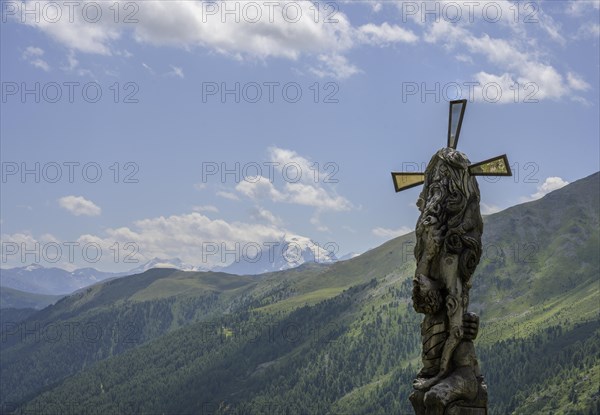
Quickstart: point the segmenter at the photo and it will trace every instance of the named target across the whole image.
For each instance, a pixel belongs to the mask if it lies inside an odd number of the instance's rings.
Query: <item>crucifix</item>
[[[513,176],[506,155],[501,155],[470,165],[468,168],[470,176]],[[456,149],[459,138],[466,107],[467,99],[450,101],[447,148]],[[392,176],[396,192],[398,192],[423,184],[424,182],[425,173],[415,172],[392,172]]]
[[[481,257],[483,224],[480,212],[480,194],[475,176],[512,176],[506,155],[497,156],[471,165],[466,155],[456,150],[466,108],[466,100],[450,101],[447,147],[440,150],[433,156],[424,172],[393,172],[392,176],[396,192],[402,191],[423,184],[417,203],[420,213],[416,226],[416,243],[414,252],[416,261],[412,298],[415,311],[425,315],[421,324],[422,346],[422,367],[413,383],[414,390],[409,398],[417,415],[487,415],[487,387],[480,371],[473,343],[479,329],[479,317],[474,313],[468,312],[471,278]]]

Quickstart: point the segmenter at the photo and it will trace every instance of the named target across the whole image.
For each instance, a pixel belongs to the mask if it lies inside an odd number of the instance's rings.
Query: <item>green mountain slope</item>
[[[0,287],[0,309],[11,308],[21,309],[28,308],[41,309],[51,304],[53,304],[63,297],[62,295],[49,295],[30,293],[6,287]]]
[[[159,270],[120,279],[117,289],[101,284],[79,298],[68,298],[31,317],[49,322],[112,313],[108,322],[130,321],[143,328],[144,341],[127,348],[116,348],[114,342],[94,346],[92,358],[73,351],[73,367],[65,374],[53,362],[55,350],[22,342],[7,344],[2,353],[2,394],[5,407],[66,409],[65,401],[77,409],[93,407],[104,413],[183,413],[396,414],[411,413],[407,398],[417,368],[420,348],[419,321],[410,304],[414,235],[409,233],[351,260],[324,266],[311,264],[292,270],[251,278],[209,273],[187,273]],[[488,380],[491,414],[598,414],[600,402],[598,307],[600,303],[598,229],[600,175],[596,173],[550,194],[540,200],[516,206],[485,218],[484,256],[474,277],[471,309],[482,317],[478,348],[483,371]],[[23,381],[25,360],[35,362],[26,369],[44,375],[45,382]]]
[[[216,273],[188,273],[170,269],[153,269],[143,273],[98,284],[62,299],[55,304],[25,318],[14,317],[2,320],[2,352],[0,358],[0,386],[3,401],[16,402],[88,366],[94,362],[118,354],[142,344],[180,326],[226,312],[230,306],[230,297],[245,287],[255,284],[253,278]]]
[[[533,330],[555,325],[564,325],[577,320],[597,319],[600,313],[598,292],[600,280],[600,226],[599,222],[600,200],[600,174],[596,173],[547,195],[542,199],[513,207],[488,217],[484,226],[484,256],[475,274],[471,308],[480,314],[488,327],[488,339],[493,340],[505,338],[507,334],[528,335]]]

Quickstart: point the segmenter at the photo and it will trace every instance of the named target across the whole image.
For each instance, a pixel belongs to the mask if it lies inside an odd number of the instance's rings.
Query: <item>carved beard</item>
[[[443,224],[445,220],[444,213],[444,206],[448,193],[446,186],[445,180],[443,181],[433,183],[428,186],[427,196],[426,200],[421,202],[424,204],[417,226],[435,226],[436,228]]]
[[[432,286],[427,287],[421,283],[414,281],[412,296],[413,303],[413,307],[417,313],[434,315],[441,309],[443,302],[443,296],[439,289],[431,287]]]

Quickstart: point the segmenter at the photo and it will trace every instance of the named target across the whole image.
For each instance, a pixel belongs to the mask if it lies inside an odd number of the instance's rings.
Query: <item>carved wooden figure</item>
[[[433,156],[424,173],[392,173],[396,192],[422,184],[423,188],[417,202],[420,214],[416,227],[416,237],[415,256],[417,265],[413,282],[413,304],[415,311],[425,315],[421,326],[422,344],[422,367],[413,383],[414,392],[409,396],[416,415],[487,415],[487,388],[480,371],[473,343],[478,331],[479,319],[474,313],[468,312],[471,278],[481,257],[481,238],[483,226],[480,210],[480,194],[475,175],[511,176],[506,154],[472,165],[466,155],[456,150],[466,106],[466,99],[450,102],[448,137],[447,147],[440,150]]]

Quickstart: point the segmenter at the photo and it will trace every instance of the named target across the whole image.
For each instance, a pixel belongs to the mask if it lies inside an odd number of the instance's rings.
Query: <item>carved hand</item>
[[[438,376],[435,376],[435,377],[427,379],[422,378],[418,378],[413,381],[413,388],[417,390],[424,390],[428,389],[439,382],[442,379]]]
[[[465,340],[469,340],[473,341],[477,337],[479,325],[479,316],[472,312],[468,312],[463,315],[463,321],[462,325],[463,331],[463,337]]]

